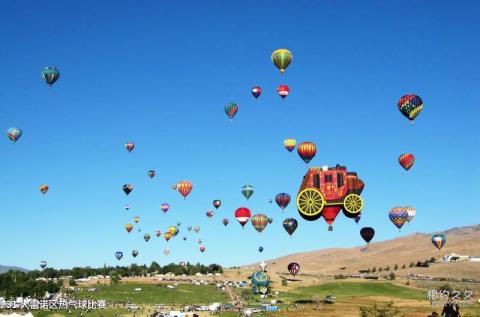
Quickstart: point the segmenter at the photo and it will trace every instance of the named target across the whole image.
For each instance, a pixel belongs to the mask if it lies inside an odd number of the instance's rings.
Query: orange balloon
[[[181,195],[185,198],[188,196],[191,191],[193,187],[191,182],[189,181],[181,181],[177,184],[177,188]]]

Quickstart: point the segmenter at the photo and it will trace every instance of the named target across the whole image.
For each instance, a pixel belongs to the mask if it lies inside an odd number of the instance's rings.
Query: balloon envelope
[[[291,198],[289,194],[285,193],[280,193],[276,195],[275,200],[277,204],[282,210],[286,208],[290,202]]]
[[[186,198],[189,194],[191,191],[193,187],[192,183],[190,181],[182,180],[184,181],[180,181],[177,185],[177,189],[184,198]]]
[[[293,55],[292,52],[286,49],[277,49],[272,53],[271,58],[272,61],[275,66],[279,69],[282,74],[288,66],[289,66],[293,59]]]
[[[22,134],[22,130],[18,128],[14,127],[10,127],[12,128],[7,129],[7,135],[10,140],[14,143],[20,138]]]
[[[47,262],[45,261],[41,261],[40,263],[40,267],[43,269],[47,266]]]
[[[315,157],[316,153],[316,146],[314,143],[310,142],[303,142],[298,146],[297,151],[299,155],[306,164],[307,164]]]
[[[123,184],[123,190],[127,196],[128,195],[129,195],[132,190],[133,190],[133,186],[129,184],[125,184],[124,186]]]
[[[286,218],[283,222],[283,226],[284,228],[290,236],[294,233],[298,226],[298,222],[296,219],[292,218]]]
[[[291,138],[286,138],[283,143],[285,148],[286,149],[290,152],[292,152],[296,145],[296,140]]]
[[[405,117],[409,119],[412,124],[415,119],[418,115],[419,115],[423,108],[423,101],[419,96],[412,94],[408,94],[410,95],[405,95],[400,98],[397,104],[399,110]]]
[[[253,186],[249,185],[244,185],[242,188],[242,194],[248,199],[253,195],[254,191],[254,190]]]
[[[115,257],[118,259],[116,260],[120,260],[123,256],[123,252],[119,251],[118,250],[115,254]]]
[[[361,237],[368,243],[372,240],[375,234],[375,230],[373,228],[369,227],[365,227],[361,229],[360,232]]]
[[[434,234],[431,239],[432,243],[436,248],[440,250],[444,246],[446,242],[446,238],[445,235],[441,234]]]
[[[254,87],[253,87],[251,92],[252,94],[256,99],[261,95],[262,91],[261,87],[257,86],[256,86]]]
[[[235,116],[238,110],[238,105],[234,103],[230,103],[225,106],[225,112],[230,120]]]
[[[48,67],[44,67],[41,72],[41,75],[43,79],[47,84],[48,86],[52,86],[59,78],[60,77],[60,73],[56,67],[50,67],[52,66]]]
[[[398,159],[399,163],[404,169],[408,171],[414,164],[415,160],[415,158],[412,154],[408,153],[404,153],[406,154],[401,154]]]
[[[251,216],[251,213],[249,209],[244,207],[239,207],[235,212],[235,216],[236,220],[240,223],[242,227],[248,222]]]
[[[298,273],[300,269],[300,265],[298,263],[294,262],[288,264],[287,268],[291,275],[292,274],[294,276]]]
[[[254,228],[260,233],[265,229],[268,223],[269,219],[266,215],[262,214],[257,214],[252,217],[251,222]]]

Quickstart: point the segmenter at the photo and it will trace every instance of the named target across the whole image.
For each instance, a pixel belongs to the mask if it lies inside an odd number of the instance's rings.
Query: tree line
[[[62,269],[46,268],[42,271],[36,270],[25,272],[11,270],[0,275],[0,297],[9,298],[14,297],[25,296],[43,296],[46,292],[55,293],[59,291],[63,285],[62,281],[55,282],[52,280],[67,276],[71,277],[69,283],[71,286],[75,285],[75,279],[86,278],[99,275],[106,276],[111,276],[113,282],[118,282],[122,277],[139,276],[144,276],[155,273],[160,274],[173,273],[176,275],[194,275],[197,273],[205,274],[212,273],[223,273],[223,268],[217,264],[211,264],[207,266],[199,263],[195,264],[187,263],[178,264],[172,263],[161,267],[157,262],[153,261],[150,266],[133,264],[129,266],[104,266],[99,268],[83,267],[75,267],[71,269]]]

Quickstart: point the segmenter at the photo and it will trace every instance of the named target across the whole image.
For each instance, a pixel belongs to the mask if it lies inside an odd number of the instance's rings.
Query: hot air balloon
[[[283,210],[287,207],[290,202],[291,198],[289,194],[285,193],[280,193],[276,195],[275,200],[278,206]]]
[[[142,231],[140,227],[137,231],[138,232],[140,233]]]
[[[262,91],[261,87],[257,86],[256,86],[252,88],[251,92],[252,94],[256,99],[261,95]]]
[[[217,210],[221,205],[221,201],[219,200],[215,200],[213,201],[213,205]]]
[[[40,185],[39,188],[41,193],[45,195],[48,191],[49,190],[49,186],[47,185]]]
[[[193,229],[195,233],[199,233],[200,229],[200,227],[199,226],[195,226]]]
[[[178,235],[179,231],[179,228],[177,227],[175,227],[175,233],[173,235],[174,237]]]
[[[129,152],[131,152],[134,148],[135,146],[133,142],[127,142],[125,145],[126,150]]]
[[[168,256],[170,252],[168,249],[164,249],[163,254],[165,255],[163,256]]]
[[[341,210],[341,206],[324,206],[321,215],[327,223],[329,225],[328,230],[329,231],[333,231],[333,223]]]
[[[410,206],[406,206],[405,209],[406,210],[408,214],[407,221],[410,222],[412,221],[415,216],[416,212],[415,208]]]
[[[231,121],[233,118],[236,114],[238,110],[238,105],[235,103],[230,103],[225,106],[225,112]]]
[[[155,177],[156,173],[154,170],[149,170],[148,172],[148,176],[151,178]]]
[[[123,256],[123,252],[119,251],[118,250],[115,254],[115,257],[118,259],[116,260],[120,260]]]
[[[129,234],[133,228],[133,225],[129,223],[130,224],[126,224],[125,227],[126,230]]]
[[[292,218],[286,218],[283,222],[283,226],[284,228],[290,236],[294,233],[298,226],[298,222],[296,219]]]
[[[357,223],[359,222],[361,218],[361,214],[357,215],[354,219],[355,223],[359,224]]]
[[[178,229],[174,226],[170,226],[168,229],[168,233],[169,231],[172,236],[175,235],[175,234],[177,230]]]
[[[261,271],[258,271],[253,273],[251,279],[252,287],[252,291],[255,293],[263,293],[263,294],[267,293],[269,284],[270,284],[270,278],[265,272]]]
[[[296,145],[296,140],[291,138],[288,138],[283,141],[283,142],[285,149],[286,149],[290,152],[292,152]]]
[[[299,155],[306,164],[307,164],[315,157],[316,153],[316,146],[314,143],[310,142],[302,142],[298,147],[297,151]]]
[[[361,237],[367,242],[367,244],[372,240],[375,234],[375,230],[373,228],[369,227],[365,227],[361,229],[360,232]]]
[[[300,269],[300,265],[297,263],[293,262],[288,264],[287,268],[291,275],[296,276]]]
[[[147,243],[150,239],[150,235],[149,234],[145,234],[144,237],[144,239]]]
[[[155,234],[158,239],[161,235],[161,231],[159,230],[158,229],[155,233]]]
[[[227,226],[229,222],[230,221],[226,218],[225,217],[222,221],[222,223],[225,225],[223,226]]]
[[[177,224],[176,222],[177,227],[181,226],[181,222],[177,221]]]
[[[409,119],[412,125],[415,119],[418,115],[419,115],[423,108],[423,102],[422,100],[419,96],[412,94],[408,95],[405,95],[400,98],[397,104],[399,110],[405,117]]]
[[[47,262],[43,260],[43,261],[40,262],[40,266],[42,269],[46,269],[44,268],[47,267]]]
[[[10,127],[12,128],[7,129],[7,135],[10,140],[14,143],[20,138],[22,134],[22,130],[18,128],[14,127]]]
[[[164,237],[167,242],[169,241],[172,236],[172,235],[171,233],[167,231],[167,232],[164,233]]]
[[[183,180],[184,181],[180,181],[177,185],[177,188],[180,193],[184,198],[184,199],[188,196],[191,191],[193,187],[191,182]]]
[[[187,228],[188,231],[191,231],[192,230],[192,226],[190,224]]]
[[[262,253],[264,249],[261,245],[258,249],[259,252]]]
[[[172,184],[171,186],[172,190],[177,190],[177,184]]]
[[[203,241],[200,239],[197,240],[198,244],[200,244],[201,245]]]
[[[57,68],[53,67],[44,67],[41,72],[42,79],[46,82],[49,87],[50,87],[59,79],[60,75],[60,73]]]
[[[183,240],[186,241],[187,239],[186,235],[185,237],[184,235]]]
[[[124,186],[123,184],[123,190],[127,196],[128,195],[129,195],[132,190],[133,190],[133,186],[129,184],[125,184]]]
[[[137,216],[136,215],[133,219],[135,223],[138,223],[140,218]]]
[[[249,209],[244,207],[239,207],[235,212],[235,218],[241,225],[243,229],[244,226],[249,220],[251,216],[251,213]]]
[[[435,247],[439,250],[444,246],[446,242],[446,238],[445,235],[441,234],[433,234],[431,240],[432,242]]]
[[[168,203],[162,203],[161,206],[161,210],[165,213],[169,210],[170,206]]]
[[[412,154],[406,153],[401,155],[400,155],[398,159],[399,163],[404,169],[408,171],[414,164],[415,158]]]
[[[408,217],[408,213],[405,207],[395,207],[391,209],[389,213],[389,217],[392,223],[400,230],[403,225],[407,222]]]
[[[254,191],[253,186],[249,185],[244,185],[242,188],[242,194],[248,199],[253,195]]]
[[[265,229],[268,223],[268,219],[269,219],[266,215],[262,214],[257,214],[252,217],[251,222],[254,228],[260,233]]]
[[[124,206],[125,210],[129,211],[128,210],[130,209],[130,205],[129,204],[125,204]]]
[[[277,49],[272,53],[271,58],[271,59],[275,66],[279,69],[282,74],[292,61],[293,57],[292,52],[286,49]]]
[[[203,245],[199,247],[199,249],[202,253],[206,250],[205,245],[204,247]]]
[[[138,255],[138,251],[136,250],[132,250],[132,255],[134,258]]]
[[[268,220],[268,223],[271,224],[273,222],[273,218],[270,217]]]
[[[206,215],[208,218],[212,218],[214,216],[214,212],[212,210],[208,210],[207,212],[206,210]]]
[[[285,99],[288,95],[290,91],[289,87],[286,85],[281,85],[277,88],[277,92],[279,96],[283,99]]]

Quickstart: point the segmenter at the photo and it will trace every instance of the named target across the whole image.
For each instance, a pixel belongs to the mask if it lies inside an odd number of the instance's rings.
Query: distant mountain
[[[415,233],[394,239],[377,242],[372,242],[366,249],[366,244],[352,248],[333,248],[292,254],[267,261],[267,268],[270,273],[282,274],[288,274],[287,267],[288,263],[295,262],[300,264],[302,273],[317,275],[358,274],[358,270],[363,270],[389,266],[392,270],[396,264],[400,269],[404,264],[407,269],[401,270],[402,274],[415,272],[419,270],[407,268],[411,262],[423,261],[434,257],[438,259],[447,253],[456,253],[462,255],[473,255],[480,256],[480,224],[470,226],[451,229],[435,233],[444,233],[447,240],[445,245],[440,252],[431,244],[431,233]],[[432,276],[457,276],[480,279],[480,262],[457,265],[453,264],[437,264],[421,271]],[[256,263],[242,268],[258,267]]]
[[[12,266],[6,266],[0,265],[0,273],[4,273],[9,271],[10,270],[14,270],[24,272],[28,272],[29,270],[20,267]]]

